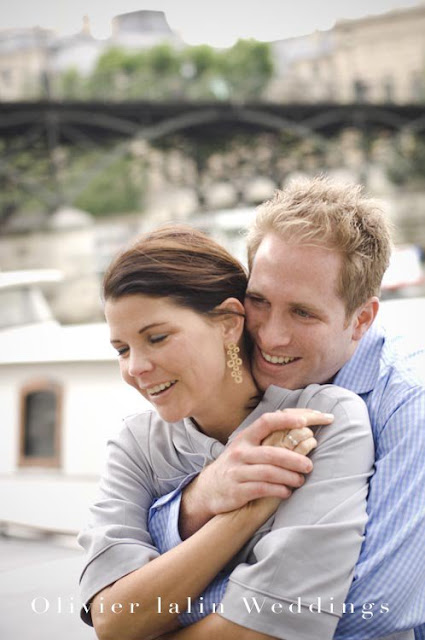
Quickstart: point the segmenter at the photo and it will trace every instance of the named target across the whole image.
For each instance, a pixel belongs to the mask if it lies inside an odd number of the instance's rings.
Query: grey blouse
[[[374,465],[374,447],[366,405],[356,394],[336,386],[314,384],[302,390],[292,391],[273,386],[268,388],[261,402],[230,437],[229,442],[243,429],[264,413],[291,407],[306,407],[334,414],[334,423],[316,430],[318,446],[311,455],[314,467],[303,486],[293,493],[228,565],[232,572],[219,614],[237,624],[286,640],[309,640],[314,637],[324,640],[332,638],[339,618],[343,614],[344,602],[353,577],[367,519],[366,506],[368,483]],[[189,419],[170,424],[165,422],[152,410],[126,418],[120,434],[109,441],[106,468],[100,483],[98,500],[91,508],[91,524],[79,535],[79,542],[86,550],[86,563],[80,579],[82,600],[86,604],[101,590],[159,555],[150,538],[147,525],[149,508],[155,499],[171,491],[220,455],[225,445],[201,433]],[[91,614],[82,609],[82,618],[91,625]]]

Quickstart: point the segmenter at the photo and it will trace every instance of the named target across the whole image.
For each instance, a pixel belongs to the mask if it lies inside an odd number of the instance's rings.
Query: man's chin
[[[291,380],[290,378],[283,375],[279,376],[273,376],[262,371],[253,363],[252,372],[255,381],[260,390],[264,392],[268,387],[272,385],[287,389],[294,390],[300,388],[300,386],[295,380]]]

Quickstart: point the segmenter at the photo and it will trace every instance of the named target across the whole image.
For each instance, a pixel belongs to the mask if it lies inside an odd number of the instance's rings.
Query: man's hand
[[[309,426],[327,425],[332,422],[334,416],[307,409],[288,409],[265,414],[244,430],[230,443],[216,461],[207,466],[184,490],[181,504],[179,526],[181,539],[187,538],[200,528],[216,514],[235,510],[258,498],[273,497],[280,500],[289,498],[293,489],[301,486],[304,482],[304,475],[312,470],[312,462],[305,456],[316,444]]]

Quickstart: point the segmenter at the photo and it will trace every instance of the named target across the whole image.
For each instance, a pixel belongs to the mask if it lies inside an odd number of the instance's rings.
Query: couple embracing
[[[107,463],[89,525],[79,536],[88,556],[81,578],[83,620],[93,625],[100,640],[187,640],[209,638],[240,640],[370,639],[425,640],[425,587],[424,502],[425,390],[406,366],[378,319],[380,285],[391,254],[389,227],[379,207],[355,186],[335,184],[324,177],[293,183],[260,208],[248,238],[249,273],[219,245],[193,229],[169,226],[145,235],[112,262],[102,283],[105,313],[123,378],[154,405],[152,410],[127,418],[120,434],[109,442]]]

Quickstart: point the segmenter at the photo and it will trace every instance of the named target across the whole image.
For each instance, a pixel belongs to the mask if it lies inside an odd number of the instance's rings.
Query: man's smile
[[[296,357],[284,356],[279,356],[271,355],[264,351],[260,349],[259,350],[262,356],[266,362],[274,364],[285,365],[300,359],[300,358]]]

